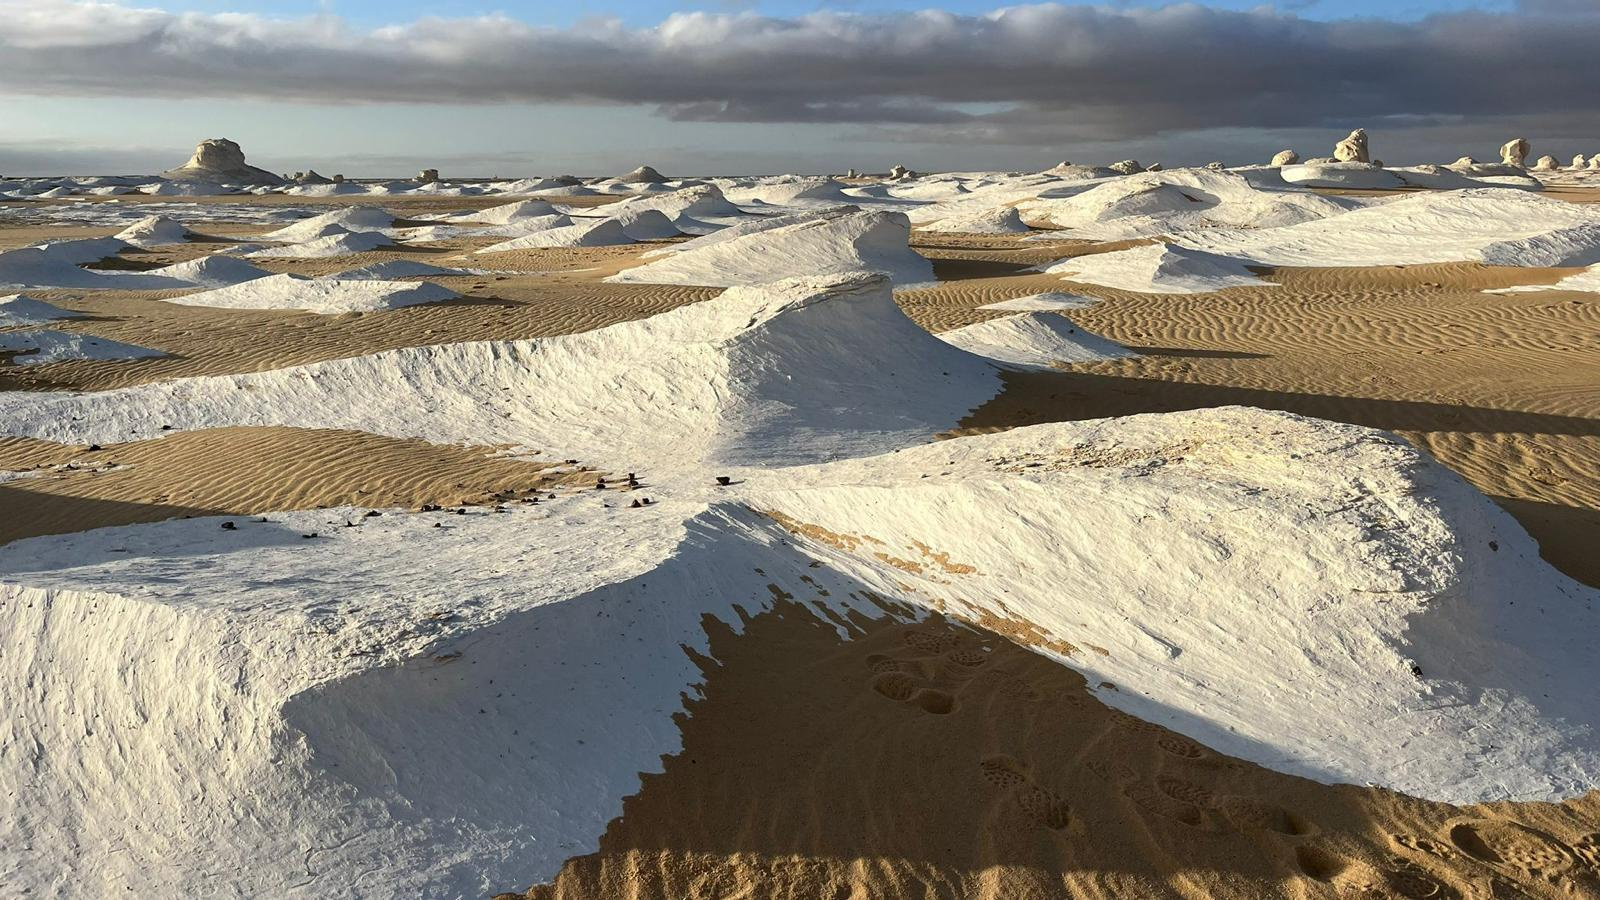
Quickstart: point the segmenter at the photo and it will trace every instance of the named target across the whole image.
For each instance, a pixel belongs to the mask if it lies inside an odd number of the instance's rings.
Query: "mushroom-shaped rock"
[[[1555,157],[1547,154],[1540,157],[1535,163],[1533,167],[1534,171],[1549,172],[1558,171],[1559,164]]]
[[[634,184],[659,184],[664,183],[668,180],[652,167],[647,165],[642,165],[618,178],[618,182]]]
[[[1503,165],[1519,167],[1524,167],[1526,158],[1531,148],[1529,142],[1522,138],[1514,138],[1503,145],[1500,150]]]
[[[1588,163],[1588,169],[1593,170],[1600,170],[1600,152],[1589,158]]]
[[[1346,138],[1336,144],[1333,155],[1337,161],[1346,162],[1360,162],[1365,163],[1370,161],[1367,133],[1363,128],[1356,128]]]
[[[201,140],[188,163],[180,167],[163,173],[162,178],[171,181],[181,181],[251,185],[281,185],[284,180],[274,173],[247,164],[242,150],[236,142],[223,138]]]
[[[1109,166],[1112,170],[1124,175],[1129,175],[1139,173],[1145,171],[1144,167],[1134,159],[1126,159],[1114,163]]]
[[[1274,167],[1279,167],[1295,164],[1299,162],[1299,156],[1293,149],[1286,149],[1275,154],[1270,161],[1270,165]]]
[[[1586,164],[1586,159],[1582,153],[1578,153],[1573,158],[1571,166],[1572,169],[1577,170],[1585,168]]]

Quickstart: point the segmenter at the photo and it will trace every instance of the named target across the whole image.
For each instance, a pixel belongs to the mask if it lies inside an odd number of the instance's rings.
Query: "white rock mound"
[[[1249,269],[1246,261],[1169,244],[1156,243],[1125,250],[1081,256],[1064,260],[1047,267],[1043,271],[1064,276],[1071,281],[1145,293],[1205,293],[1235,287],[1270,285]]]
[[[923,230],[931,232],[999,235],[1028,233],[1030,229],[1023,221],[1017,209],[1011,206],[1002,206],[949,216],[921,226]]]
[[[312,278],[286,273],[257,279],[228,287],[170,298],[166,302],[185,305],[235,309],[272,309],[295,310],[327,314],[381,311],[454,299],[458,294],[437,284],[426,282],[388,281],[371,279]]]
[[[840,275],[866,271],[886,273],[899,285],[934,281],[931,263],[909,247],[910,224],[902,213],[876,211],[854,211],[843,208],[798,217],[791,223],[759,223],[774,227],[735,233],[719,232],[675,246],[655,260],[612,276],[606,280],[616,282],[728,286],[757,283],[773,278]]]
[[[1559,163],[1555,157],[1547,154],[1539,158],[1535,163],[1533,167],[1533,171],[1546,172],[1551,172],[1558,171],[1560,167]]]
[[[197,235],[181,222],[167,216],[154,215],[138,220],[113,236],[131,245],[141,247],[151,247],[184,243],[194,239]]]
[[[1070,364],[1128,357],[1136,354],[1119,344],[1080,328],[1070,319],[1056,312],[1032,311],[994,318],[937,334],[939,338],[954,346],[1008,367],[1025,368],[1056,368]]]
[[[1186,246],[1275,266],[1353,266],[1398,265],[1475,260],[1496,265],[1535,266],[1587,265],[1600,259],[1600,208],[1545,198],[1526,191],[1492,188],[1421,193],[1325,219],[1275,229],[1192,231],[1175,238]]]
[[[1133,159],[1126,159],[1111,164],[1108,168],[1119,174],[1128,175],[1134,174],[1145,171],[1145,167]]]
[[[1341,162],[1355,162],[1366,163],[1370,162],[1367,132],[1360,127],[1351,132],[1348,136],[1336,144],[1333,155],[1335,160]]]
[[[276,174],[247,164],[239,144],[224,138],[201,141],[191,158],[185,165],[162,173],[161,177],[167,181],[218,184],[257,185],[275,186],[283,184],[284,180]]]
[[[1100,302],[1098,298],[1058,291],[1047,291],[983,305],[977,308],[987,310],[1024,312],[1031,311],[1054,311],[1092,307]]]
[[[570,225],[546,228],[480,249],[476,253],[488,253],[531,249],[613,246],[635,243],[636,239],[629,235],[620,221],[614,218],[577,221]]]
[[[349,206],[308,218],[259,236],[260,240],[275,242],[300,243],[323,237],[351,232],[378,231],[392,227],[394,220],[393,214],[381,208],[372,206]]]
[[[0,359],[5,359],[8,364],[24,366],[78,360],[122,360],[159,357],[166,355],[160,351],[81,333],[42,329],[41,330],[0,332]]]
[[[1504,144],[1500,149],[1502,164],[1520,169],[1524,167],[1527,155],[1532,151],[1529,142],[1523,138],[1514,138]]]
[[[580,334],[528,341],[467,343],[404,349],[269,372],[187,379],[89,394],[0,394],[0,433],[99,443],[161,435],[164,424],[180,430],[249,423],[346,428],[442,442],[564,448],[562,452],[633,467],[808,462],[847,452],[857,455],[932,437],[999,390],[998,376],[986,362],[949,347],[904,317],[882,276],[857,273],[833,279],[811,278],[729,289],[722,296],[645,319]]]
[[[37,325],[69,318],[80,317],[82,314],[66,310],[41,300],[21,294],[0,297],[0,328],[11,328]]]
[[[1268,165],[1275,167],[1279,167],[1296,164],[1300,159],[1298,153],[1291,149],[1286,149],[1274,155]]]
[[[669,180],[652,167],[647,165],[643,165],[615,179],[619,182],[627,184],[663,184]]]

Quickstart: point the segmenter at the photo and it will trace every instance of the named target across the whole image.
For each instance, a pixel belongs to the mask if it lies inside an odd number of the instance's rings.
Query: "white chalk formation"
[[[199,143],[189,161],[182,166],[162,173],[161,177],[167,181],[224,184],[277,186],[283,184],[284,179],[273,173],[247,164],[243,151],[236,142],[223,138],[205,140]]]
[[[1341,162],[1355,162],[1366,163],[1370,162],[1367,132],[1362,128],[1356,128],[1348,136],[1336,144],[1333,155],[1335,160]]]

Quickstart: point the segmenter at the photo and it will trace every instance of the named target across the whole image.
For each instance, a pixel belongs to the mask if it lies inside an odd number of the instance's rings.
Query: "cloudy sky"
[[[241,143],[253,163],[277,170],[315,169],[355,176],[398,175],[436,166],[448,175],[604,174],[649,162],[670,175],[880,169],[899,162],[917,169],[1041,168],[1063,160],[1105,162],[1129,156],[1168,165],[1263,160],[1285,147],[1320,156],[1353,126],[1370,130],[1374,154],[1393,164],[1490,156],[1510,136],[1527,136],[1537,154],[1600,153],[1600,0],[1285,0],[1275,7],[1254,2],[993,5],[974,1],[820,0],[572,0],[524,3],[176,0],[161,6],[67,0],[0,0],[0,174],[147,172],[178,165],[202,137],[229,137]]]

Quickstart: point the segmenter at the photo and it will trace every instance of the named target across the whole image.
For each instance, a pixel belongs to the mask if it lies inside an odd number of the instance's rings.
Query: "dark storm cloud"
[[[823,13],[788,19],[742,14],[680,13],[649,29],[606,21],[557,31],[498,17],[424,21],[361,32],[332,17],[283,20],[236,14],[173,13],[105,4],[1,1],[0,92],[52,95],[240,98],[341,103],[466,103],[540,102],[650,105],[666,117],[688,121],[900,124],[936,140],[1049,143],[1068,135],[1083,139],[1127,139],[1186,130],[1225,128],[1292,129],[1358,121],[1594,115],[1600,107],[1592,76],[1600,16],[1586,14],[1599,0],[1524,0],[1518,13],[1444,13],[1410,23],[1373,20],[1313,21],[1266,9],[1239,13],[1189,4],[1155,9],[1050,4],[1014,7],[977,17],[930,12],[866,15]]]

